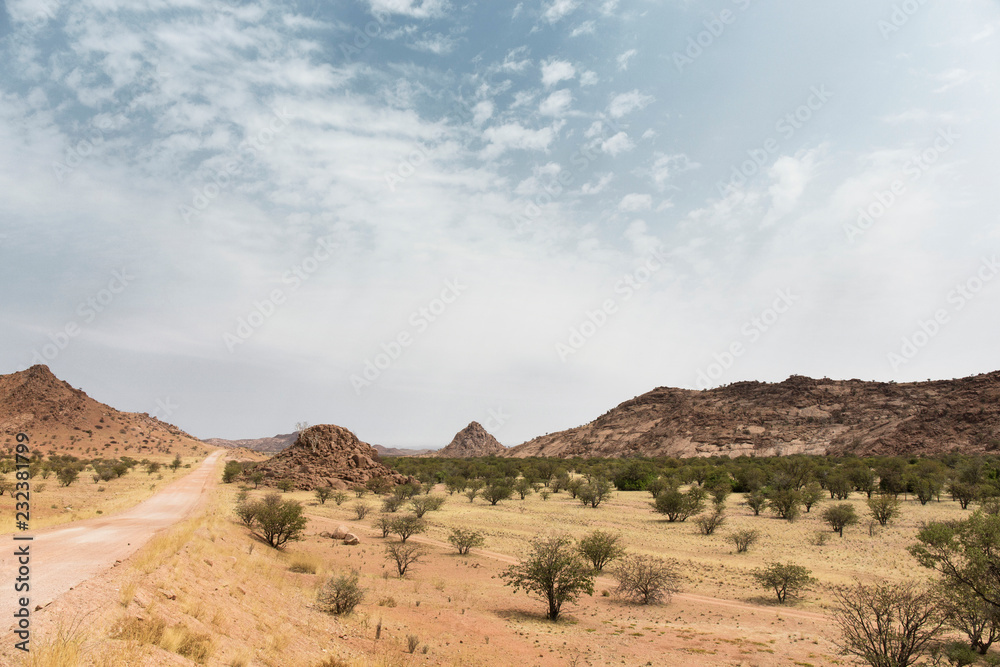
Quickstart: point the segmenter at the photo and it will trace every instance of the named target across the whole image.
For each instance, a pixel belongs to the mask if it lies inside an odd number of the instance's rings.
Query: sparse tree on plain
[[[867,503],[871,517],[884,527],[899,515],[901,504],[899,500],[890,494],[884,494],[880,493],[868,498]]]
[[[746,553],[752,545],[758,541],[760,533],[757,529],[741,529],[733,532],[729,535],[729,540],[734,543],[737,553]]]
[[[593,508],[598,507],[610,494],[613,487],[610,481],[602,477],[596,477],[592,480],[579,488],[577,496],[584,505],[589,505]]]
[[[405,543],[408,538],[415,534],[426,531],[426,522],[415,515],[404,515],[393,519],[391,529],[393,533],[399,535],[401,542]]]
[[[759,516],[760,512],[767,506],[767,496],[762,491],[758,490],[746,494],[744,502],[753,512],[755,516]]]
[[[801,511],[802,499],[801,493],[797,490],[788,488],[790,489],[774,489],[767,494],[768,506],[777,517],[791,522],[798,518]]]
[[[817,504],[823,498],[824,492],[822,488],[818,482],[811,482],[802,490],[801,495],[803,506],[805,507],[806,513],[810,513],[811,507]]]
[[[375,527],[381,530],[381,538],[387,538],[392,531],[394,518],[382,513],[375,522]]]
[[[348,499],[348,495],[343,491],[335,491],[331,497],[337,506],[341,505]]]
[[[314,490],[314,495],[319,503],[322,505],[333,495],[333,489],[328,486],[322,486],[324,487],[319,487]]]
[[[58,470],[57,477],[62,487],[68,487],[79,478],[79,470],[76,466],[70,465],[66,465]]]
[[[357,520],[363,520],[367,516],[370,511],[370,506],[365,503],[361,502],[357,502],[352,506]]]
[[[365,593],[364,589],[359,585],[359,574],[356,570],[349,574],[342,574],[328,579],[318,592],[317,597],[317,605],[321,611],[336,615],[346,615],[351,613],[358,604],[363,600]]]
[[[725,516],[723,507],[715,504],[711,512],[695,517],[694,522],[698,526],[698,531],[707,536],[712,535],[718,527],[720,527],[725,521]]]
[[[669,601],[673,594],[679,590],[676,566],[673,562],[652,556],[641,554],[634,554],[623,557],[613,568],[613,574],[618,581],[617,594],[646,605]]]
[[[834,593],[837,605],[835,618],[841,632],[840,648],[846,653],[858,657],[873,667],[907,667],[914,664],[930,647],[942,627],[944,620],[934,596],[911,583],[901,584],[878,583],[870,585],[858,583],[854,586],[842,588]]]
[[[666,515],[668,522],[682,522],[691,516],[698,513],[704,505],[704,491],[699,487],[691,487],[687,492],[682,493],[678,490],[670,490],[662,492],[653,503],[653,507],[656,512]]]
[[[962,585],[978,597],[996,608],[1000,608],[1000,551],[997,547],[1000,542],[1000,515],[991,515],[978,510],[967,519],[957,522],[933,522],[925,525],[917,534],[919,543],[910,547],[909,551],[923,566],[940,572],[949,584]]]
[[[967,646],[982,655],[986,655],[993,643],[1000,639],[1000,607],[995,607],[973,593],[967,586],[947,582],[947,580],[938,586],[937,592],[939,605],[948,625],[963,633],[967,639]]]
[[[433,511],[438,511],[443,505],[445,501],[445,496],[437,496],[427,495],[422,497],[415,497],[410,500],[410,504],[417,517],[423,517],[426,512]]]
[[[520,477],[514,482],[513,490],[518,494],[520,499],[523,500],[534,490],[531,481],[524,477]]]
[[[602,571],[607,564],[625,554],[625,549],[621,544],[621,539],[620,535],[598,530],[594,530],[579,540],[577,547],[580,554],[591,563],[596,571]]]
[[[804,567],[790,563],[771,562],[763,569],[756,570],[751,574],[760,586],[774,591],[779,603],[784,603],[789,596],[796,597],[800,591],[815,581],[811,576],[811,571]]]
[[[857,524],[859,520],[856,514],[854,507],[848,503],[839,503],[826,508],[822,514],[823,520],[830,525],[833,531],[838,533],[842,538],[844,528],[848,526]]]
[[[418,545],[411,543],[401,543],[390,543],[386,548],[386,557],[395,563],[399,578],[403,578],[410,566],[418,562],[424,553]]]
[[[277,488],[284,493],[286,493],[292,489],[294,485],[294,481],[287,479],[281,479],[276,484]]]
[[[294,500],[282,500],[278,493],[269,493],[258,503],[254,524],[262,537],[274,548],[282,548],[288,541],[301,539],[301,535],[307,523],[301,503]]]
[[[508,567],[501,575],[507,585],[536,595],[547,601],[548,606],[547,617],[552,621],[558,620],[563,603],[576,600],[582,592],[593,595],[594,571],[578,554],[570,538],[566,536],[538,537],[532,540],[530,553],[521,563]]]
[[[493,506],[497,505],[500,501],[509,499],[513,492],[512,487],[502,480],[493,480],[482,489],[482,497],[489,502]]]
[[[484,539],[481,532],[469,529],[457,528],[452,530],[448,539],[451,544],[456,547],[460,555],[467,555],[474,548],[481,547],[484,543]]]

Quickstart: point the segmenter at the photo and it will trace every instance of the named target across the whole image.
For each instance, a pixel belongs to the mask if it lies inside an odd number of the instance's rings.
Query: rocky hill
[[[121,412],[91,398],[84,392],[55,377],[46,365],[35,365],[26,370],[0,376],[0,440],[7,451],[13,451],[17,432],[29,434],[31,449],[45,453],[65,453],[81,456],[130,456],[137,458],[153,453],[190,455],[207,453],[208,447],[177,427],[144,413]]]
[[[670,457],[855,453],[861,455],[932,454],[956,450],[968,452],[1000,451],[1000,371],[961,379],[899,384],[856,380],[840,381],[793,376],[780,383],[742,382],[710,390],[700,391],[661,387],[623,403],[588,424],[533,439],[507,451],[509,456],[601,457],[666,456]]]
[[[373,446],[379,454],[380,456],[387,457],[421,456],[433,453],[433,450],[427,449],[420,449],[418,450],[402,448],[393,448],[385,447],[377,444]]]
[[[203,441],[208,445],[230,449],[243,448],[259,452],[270,453],[276,453],[288,448],[294,443],[298,436],[298,433],[282,434],[271,437],[252,439],[244,439],[232,440],[217,438],[204,439]]]
[[[477,422],[473,421],[466,427],[455,435],[449,445],[435,452],[430,456],[446,458],[466,458],[492,456],[503,456],[508,450],[490,434]]]
[[[317,425],[302,430],[293,445],[252,470],[264,473],[263,484],[272,486],[283,480],[291,480],[297,489],[308,490],[323,486],[343,489],[355,484],[363,484],[373,477],[385,477],[395,484],[405,483],[409,479],[397,473],[380,462],[378,453],[374,448],[360,441],[351,431],[336,425]]]

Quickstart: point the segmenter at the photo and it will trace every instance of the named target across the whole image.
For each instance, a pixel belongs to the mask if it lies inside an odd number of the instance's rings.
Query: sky
[[[340,424],[374,445],[439,448],[475,419],[507,446],[590,421],[625,400],[660,386],[700,389],[746,380],[778,382],[791,375],[900,382],[961,377],[1000,369],[1000,225],[1000,125],[1000,5],[992,0],[707,0],[526,0],[517,3],[434,0],[5,0],[0,25],[0,374],[45,362],[60,379],[123,411],[148,412],[199,437],[252,438],[292,432],[297,422]]]

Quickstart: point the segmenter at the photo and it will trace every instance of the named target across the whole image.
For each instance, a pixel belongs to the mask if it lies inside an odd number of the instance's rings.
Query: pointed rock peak
[[[473,421],[456,435],[450,444],[437,452],[434,456],[450,458],[465,458],[480,457],[503,454],[508,449],[500,443],[478,422]]]

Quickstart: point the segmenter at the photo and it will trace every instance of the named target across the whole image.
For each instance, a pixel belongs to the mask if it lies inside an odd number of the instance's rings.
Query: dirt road
[[[122,513],[78,522],[28,534],[34,536],[33,541],[14,541],[15,535],[0,536],[6,544],[0,548],[0,616],[4,630],[8,628],[19,597],[26,594],[13,591],[19,565],[15,550],[27,544],[30,549],[30,606],[33,611],[37,605],[44,606],[75,586],[107,570],[117,561],[129,557],[159,531],[190,515],[207,496],[207,490],[217,479],[215,472],[216,463],[224,452],[220,450],[211,454],[196,470],[168,485],[155,495],[131,509]]]

